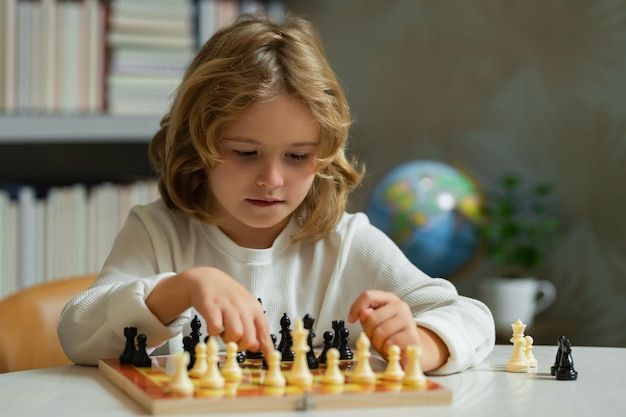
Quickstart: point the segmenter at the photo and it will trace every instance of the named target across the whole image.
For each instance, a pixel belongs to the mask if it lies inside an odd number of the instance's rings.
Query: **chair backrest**
[[[87,289],[96,278],[96,274],[68,278],[51,281],[21,290],[0,300],[0,373],[70,364],[71,362],[62,350],[57,334],[57,326],[61,311],[69,300],[74,296]]]

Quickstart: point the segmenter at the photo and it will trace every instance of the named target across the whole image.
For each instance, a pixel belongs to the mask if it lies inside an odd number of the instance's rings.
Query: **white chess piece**
[[[370,365],[369,358],[371,357],[370,348],[371,344],[369,339],[363,331],[357,340],[357,349],[356,356],[357,364],[352,373],[351,374],[351,380],[359,384],[367,385],[368,384],[374,384],[376,380],[376,376]]]
[[[242,369],[237,361],[238,345],[234,342],[228,342],[226,345],[226,360],[224,364],[221,369],[221,374],[227,382],[232,382],[237,383],[241,382],[243,375]]]
[[[304,328],[302,319],[299,316],[296,320],[295,327],[291,332],[291,336],[293,340],[293,346],[292,348],[295,355],[294,361],[291,370],[287,376],[287,380],[290,385],[305,386],[311,386],[313,382],[313,376],[308,367],[307,357],[307,353],[309,350],[307,339],[309,331]]]
[[[210,336],[206,344],[206,356],[207,370],[201,377],[199,382],[201,387],[216,389],[223,388],[225,384],[224,378],[221,374],[218,365],[219,358],[218,353],[219,348],[217,342],[214,337]]]
[[[282,373],[281,366],[281,353],[277,350],[273,350],[267,359],[268,369],[267,373],[265,375],[262,385],[266,386],[277,387],[282,387],[286,385],[286,379]]]
[[[400,381],[404,378],[405,373],[400,364],[400,359],[401,351],[398,345],[391,345],[389,348],[387,353],[388,357],[388,364],[383,374],[382,379],[388,381]]]
[[[188,352],[180,352],[173,355],[172,359],[174,363],[175,371],[168,385],[170,392],[180,395],[187,396],[193,395],[194,391],[194,385],[187,372],[187,366],[190,360]]]
[[[206,360],[207,352],[207,347],[205,343],[199,342],[195,348],[195,353],[196,359],[192,368],[189,372],[189,376],[193,378],[198,378],[202,376],[207,370],[207,364]]]
[[[525,335],[525,349],[524,347],[526,359],[528,360],[530,369],[531,368],[535,368],[538,366],[538,362],[534,355],[532,351],[534,342],[534,340],[531,336],[527,335],[526,337]]]
[[[422,370],[420,363],[420,359],[422,351],[422,347],[418,345],[408,345],[405,350],[408,360],[407,368],[405,375],[402,380],[402,384],[421,388],[425,388],[427,384],[427,380]]]
[[[339,359],[340,355],[338,350],[335,348],[329,348],[326,354],[327,367],[321,378],[321,382],[326,385],[345,385],[345,378],[339,367]]]
[[[529,363],[526,357],[525,349],[526,341],[524,337],[524,332],[526,325],[519,319],[511,325],[513,330],[513,335],[510,340],[513,344],[513,350],[512,355],[509,361],[506,365],[506,370],[509,372],[514,372],[519,373],[528,372],[529,368]]]

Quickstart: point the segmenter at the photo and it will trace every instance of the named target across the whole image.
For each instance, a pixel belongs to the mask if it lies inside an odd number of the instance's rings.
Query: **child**
[[[412,265],[389,238],[369,224],[366,215],[345,213],[347,195],[361,181],[362,173],[344,154],[351,119],[346,99],[325,57],[319,37],[308,22],[292,17],[283,24],[274,23],[262,16],[248,16],[215,34],[200,50],[183,77],[170,110],[150,144],[150,155],[157,172],[162,200],[132,209],[97,280],[88,290],[71,300],[63,311],[57,331],[66,353],[77,364],[96,364],[101,357],[118,357],[125,347],[124,326],[134,326],[147,336],[150,350],[165,344],[168,352],[182,351],[182,338],[189,333],[189,320],[196,314],[203,318],[204,335],[220,335],[223,342],[236,341],[240,350],[260,350],[267,355],[274,347],[270,334],[278,335],[282,313],[292,318],[308,314],[315,318],[316,346],[333,320],[345,320],[353,343],[364,330],[375,348],[384,358],[390,345],[422,344],[422,369],[440,374],[457,372],[478,364],[490,353],[494,344],[494,325],[490,312],[482,303],[460,296],[449,281],[429,277]]]

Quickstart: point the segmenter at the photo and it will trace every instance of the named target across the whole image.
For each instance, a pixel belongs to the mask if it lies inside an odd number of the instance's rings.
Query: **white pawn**
[[[538,366],[538,362],[534,355],[532,351],[533,347],[534,340],[531,336],[527,335],[526,337],[525,335],[525,356],[529,363],[529,367],[531,368],[535,368]]]
[[[268,370],[263,381],[262,385],[266,386],[277,387],[284,387],[286,384],[286,379],[283,374],[281,368],[281,353],[277,350],[273,350],[267,359]]]
[[[218,353],[219,348],[217,342],[214,337],[211,336],[207,342],[206,347],[206,357],[207,371],[201,376],[200,383],[200,387],[218,389],[224,387],[225,383],[224,377],[221,374],[218,365],[219,358]]]
[[[327,350],[326,356],[327,366],[325,371],[322,376],[321,380],[322,384],[329,385],[345,385],[345,378],[339,367],[339,358],[340,356],[339,351],[335,348],[331,348]]]
[[[391,345],[388,350],[388,364],[383,374],[382,379],[388,381],[401,381],[405,375],[405,372],[402,368],[400,364],[400,359],[401,351],[398,345]]]
[[[376,376],[370,365],[369,358],[371,357],[370,348],[371,344],[369,339],[363,331],[356,342],[357,348],[356,356],[357,364],[351,375],[351,380],[359,384],[367,385],[370,384],[374,384],[376,380]]]
[[[420,388],[425,388],[427,384],[427,380],[422,370],[420,363],[420,359],[422,351],[422,347],[418,345],[408,345],[406,348],[406,352],[408,363],[405,375],[402,380],[403,384]]]
[[[187,396],[193,395],[194,391],[194,385],[187,372],[187,366],[190,360],[188,352],[178,352],[172,356],[175,369],[174,374],[170,380],[169,387],[170,392],[180,395]]]
[[[193,378],[198,378],[202,376],[207,370],[207,364],[206,360],[207,352],[207,347],[205,343],[199,342],[195,348],[195,353],[196,359],[192,368],[189,372],[189,376]]]
[[[228,342],[226,346],[226,360],[224,364],[221,369],[221,374],[227,382],[234,382],[239,383],[242,379],[242,375],[243,373],[237,361],[238,345],[234,342]]]

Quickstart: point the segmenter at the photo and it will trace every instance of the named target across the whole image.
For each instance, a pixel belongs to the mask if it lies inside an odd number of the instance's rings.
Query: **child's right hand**
[[[165,324],[169,323],[190,307],[194,308],[205,320],[207,325],[207,333],[212,336],[220,336],[225,343],[236,342],[240,351],[247,350],[257,351],[261,350],[266,357],[274,348],[273,342],[270,335],[269,328],[261,303],[245,288],[229,275],[218,269],[210,267],[198,267],[190,269],[168,278],[163,279],[153,290],[146,300],[147,307]]]

